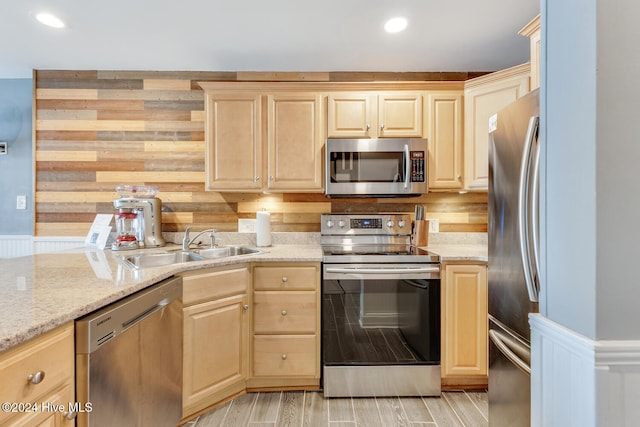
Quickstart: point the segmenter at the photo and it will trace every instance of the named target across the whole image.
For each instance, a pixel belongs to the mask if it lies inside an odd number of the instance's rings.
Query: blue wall
[[[33,165],[32,134],[32,79],[0,79],[0,141],[8,141],[8,154],[0,156],[0,235],[32,235],[34,218],[33,181],[32,171]],[[17,195],[27,195],[27,210],[16,210],[16,201]]]

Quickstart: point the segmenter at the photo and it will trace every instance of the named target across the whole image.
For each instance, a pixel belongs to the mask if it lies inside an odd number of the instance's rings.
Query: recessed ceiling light
[[[396,33],[402,31],[406,28],[408,23],[406,18],[402,17],[397,17],[391,19],[386,22],[384,27],[387,32],[392,33]]]
[[[51,14],[47,13],[40,13],[36,15],[36,19],[43,24],[54,28],[64,28],[65,26],[64,22],[55,16]]]

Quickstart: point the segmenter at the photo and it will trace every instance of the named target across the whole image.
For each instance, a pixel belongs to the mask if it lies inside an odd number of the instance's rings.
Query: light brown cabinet
[[[244,90],[238,85],[214,83],[200,83],[205,90],[205,189],[223,192],[236,191],[321,192],[323,188],[322,151],[324,139],[321,94],[314,92],[265,92],[254,90]]]
[[[530,65],[529,63],[514,67],[469,80],[465,83],[464,96],[465,100],[464,113],[464,160],[465,164],[464,187],[469,190],[487,190],[488,184],[489,118],[520,97],[529,92],[529,83]]]
[[[530,88],[532,91],[540,86],[540,62],[541,40],[540,19],[540,15],[538,15],[519,31],[519,34],[529,38],[530,42],[530,63],[531,67]]]
[[[275,387],[288,386],[292,387],[319,388],[320,368],[320,296],[319,285],[320,267],[318,263],[297,263],[295,264],[256,264],[253,269],[253,284],[252,374],[248,382],[248,388]]]
[[[423,133],[422,112],[422,93],[409,91],[403,92],[343,92],[329,93],[327,97],[327,137],[332,138],[368,138],[403,137],[422,137]]]
[[[443,387],[485,387],[487,383],[488,367],[488,323],[487,290],[487,269],[486,264],[460,264],[444,263],[443,270],[441,316],[441,347],[442,355],[441,362]]]
[[[463,141],[462,137],[463,125],[463,91],[452,91],[450,92],[430,92],[425,95],[425,124],[428,142],[428,176],[429,190],[460,190],[463,185],[462,173],[463,163]]]
[[[59,427],[75,425],[75,414],[73,406],[75,401],[74,342],[74,326],[71,322],[0,354],[0,397],[3,401],[16,405],[0,412],[0,424],[16,426],[54,426]]]
[[[245,391],[249,365],[249,307],[248,289],[250,281],[250,273],[248,265],[235,265],[183,274],[183,281],[183,418],[188,417],[216,403]]]
[[[321,96],[317,93],[273,94],[267,96],[268,104],[268,147],[267,188],[276,191],[321,191],[323,187],[322,177],[323,173],[322,167],[323,163],[322,152],[323,144]]]

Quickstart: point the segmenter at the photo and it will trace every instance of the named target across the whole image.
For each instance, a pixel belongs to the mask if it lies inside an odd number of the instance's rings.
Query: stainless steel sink
[[[141,253],[124,256],[122,259],[128,266],[139,269],[140,268],[146,268],[164,266],[173,264],[204,260],[204,257],[193,252],[182,251],[178,252],[150,253]]]
[[[241,246],[224,246],[220,247],[216,247],[207,249],[203,249],[197,250],[198,255],[202,256],[204,258],[208,259],[212,259],[228,257],[240,255],[254,254],[262,252],[259,250]]]

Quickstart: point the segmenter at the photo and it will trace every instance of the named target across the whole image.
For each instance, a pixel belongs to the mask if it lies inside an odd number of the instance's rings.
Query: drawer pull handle
[[[245,311],[249,309],[249,305],[248,304],[245,304],[244,303],[243,308]]]
[[[282,310],[281,314],[283,315],[281,316],[286,316],[287,315],[287,311],[286,310]]]
[[[283,359],[281,360],[286,360],[287,359],[287,355],[286,354],[282,354],[281,358]]]
[[[73,410],[73,411],[64,412],[63,415],[64,418],[68,420],[72,420],[76,418],[77,414],[77,411]]]
[[[282,277],[282,282],[285,283],[288,281],[288,278],[285,276]]]
[[[34,384],[38,384],[42,382],[44,380],[45,376],[45,372],[43,371],[37,371],[36,373],[28,375],[27,379],[30,383]]]

